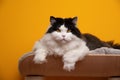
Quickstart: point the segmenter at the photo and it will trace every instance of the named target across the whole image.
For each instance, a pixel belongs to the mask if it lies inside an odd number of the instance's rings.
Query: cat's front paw
[[[35,56],[33,60],[36,64],[42,64],[47,62],[47,60],[42,56]]]
[[[63,67],[63,69],[70,72],[71,71],[75,69],[75,63],[65,63]]]

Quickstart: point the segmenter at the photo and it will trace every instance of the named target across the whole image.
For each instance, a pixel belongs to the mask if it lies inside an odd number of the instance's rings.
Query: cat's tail
[[[112,48],[116,49],[120,49],[120,44],[118,43],[114,43],[114,41],[107,41],[106,43],[112,47]]]

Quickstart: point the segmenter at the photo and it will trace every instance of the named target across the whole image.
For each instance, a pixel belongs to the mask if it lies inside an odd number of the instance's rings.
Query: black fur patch
[[[120,49],[120,44],[118,43],[114,43],[114,41],[107,41],[106,43],[110,45],[112,48],[116,49]]]
[[[86,33],[87,34],[83,34],[84,40],[85,40],[87,45],[90,50],[93,50],[97,48],[104,47],[112,47],[110,45],[105,42],[100,40],[100,39],[93,35]]]
[[[61,25],[65,25],[65,27],[69,29],[70,31],[71,29],[72,34],[76,35],[77,37],[81,38],[82,34],[81,36],[81,33],[78,28],[77,28],[75,23],[73,23],[73,19],[75,18],[63,18],[65,19],[61,18],[58,18],[52,17],[52,21],[54,18],[54,23],[52,23],[50,28],[48,29],[47,33],[51,33],[57,30],[58,30]],[[52,22],[51,20],[50,22]]]
[[[96,36],[89,34],[85,33],[87,34],[81,34],[81,33],[77,27],[76,26],[76,21],[75,23],[76,19],[75,18],[77,17],[71,18],[56,18],[52,16],[50,18],[51,26],[48,30],[47,33],[51,33],[57,30],[58,30],[61,25],[65,25],[65,27],[69,29],[70,31],[71,29],[72,34],[76,35],[77,37],[83,39],[86,43],[87,47],[91,50],[92,50],[102,47],[107,47],[111,48],[120,49],[120,44],[114,44],[114,42],[112,41],[105,42],[96,37]]]
[[[86,42],[87,45],[90,50],[93,50],[98,48],[105,47],[117,49],[120,49],[120,44],[116,43],[113,42],[115,41],[108,41],[106,42],[101,40],[95,36],[91,34],[85,33],[87,34],[83,34],[83,37]]]

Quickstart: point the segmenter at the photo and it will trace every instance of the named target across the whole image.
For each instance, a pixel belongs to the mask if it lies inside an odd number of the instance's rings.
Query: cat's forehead
[[[59,29],[63,31],[64,31],[68,30],[67,26],[66,28],[65,25],[64,24],[60,26]]]

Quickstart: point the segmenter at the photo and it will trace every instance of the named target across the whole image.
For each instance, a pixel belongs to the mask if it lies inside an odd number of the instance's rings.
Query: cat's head
[[[51,24],[47,32],[48,33],[50,33],[54,39],[54,40],[63,42],[67,42],[72,40],[76,37],[81,38],[81,34],[79,30],[76,26],[77,21],[77,17],[69,18],[56,18],[52,16],[50,18],[50,24]]]

